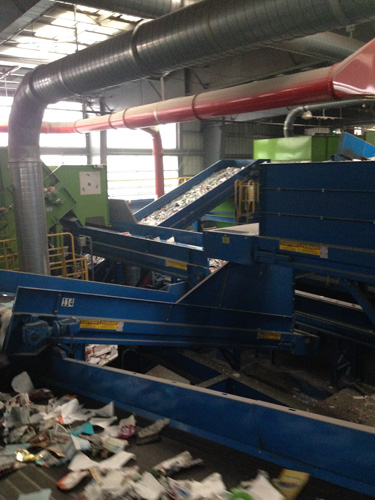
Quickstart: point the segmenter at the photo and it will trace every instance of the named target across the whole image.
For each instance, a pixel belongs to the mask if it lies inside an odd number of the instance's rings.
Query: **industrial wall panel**
[[[180,163],[180,169],[179,173],[180,177],[185,176],[191,177],[197,174],[202,171],[204,167],[203,162],[203,156],[185,156],[181,158]]]

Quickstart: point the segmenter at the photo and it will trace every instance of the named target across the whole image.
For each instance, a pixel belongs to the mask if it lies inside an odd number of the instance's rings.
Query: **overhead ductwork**
[[[9,121],[9,156],[13,188],[17,230],[22,270],[43,274],[48,273],[48,257],[46,231],[42,184],[42,173],[39,155],[39,133],[45,106],[76,94],[83,94],[95,90],[189,66],[274,43],[375,19],[375,7],[367,0],[264,0],[238,0],[231,2],[224,0],[206,0],[138,26],[131,32],[127,32],[47,65],[39,67],[25,77],[16,94]]]
[[[309,111],[312,112],[322,110],[343,108],[346,107],[351,107],[363,105],[375,102],[375,100],[367,98],[368,99],[351,99],[343,101],[334,101],[321,103],[317,103],[300,106],[290,111],[286,117],[284,123],[283,129],[284,137],[294,137],[294,124],[297,118],[304,113]]]
[[[275,109],[290,110],[285,123],[285,136],[292,135],[294,121],[299,115],[308,110],[312,111],[320,109],[339,108],[375,102],[375,85],[373,78],[375,67],[375,39],[352,56],[333,66],[257,82],[253,82],[228,88],[216,90],[125,109],[114,113],[77,120],[73,122],[42,122],[40,132],[45,133],[86,133],[120,128],[141,129],[156,137],[157,125],[195,120],[200,120]],[[291,109],[290,107],[313,97],[316,103],[304,105]],[[8,131],[8,123],[0,123],[0,132]],[[327,99],[337,99],[328,102]]]
[[[152,136],[153,148],[154,167],[155,183],[155,194],[157,198],[159,198],[164,195],[164,170],[163,151],[161,135],[158,127],[146,127],[142,129],[144,131],[148,133]]]
[[[156,18],[165,15],[194,2],[191,1],[187,2],[183,0],[106,0],[105,5],[102,0],[79,0],[79,5],[95,8],[102,9],[113,12],[130,15],[142,18]],[[65,0],[65,3],[77,4],[77,1]]]
[[[333,66],[285,76],[192,95],[125,109],[114,113],[77,120],[73,122],[42,122],[41,133],[86,133],[120,128],[143,129],[155,136],[155,126],[162,124],[199,120],[267,110],[278,109],[281,104],[284,110],[292,110],[288,115],[291,126],[296,116],[309,109],[337,108],[365,103],[374,102],[375,86],[373,75],[375,68],[375,39],[352,56]],[[291,109],[292,105],[305,102],[313,98],[316,103],[301,106]],[[0,132],[6,131],[8,126],[0,124]],[[359,77],[357,83],[353,76],[356,72]],[[328,98],[337,100],[327,102]],[[361,99],[365,95],[369,97]]]
[[[273,48],[299,54],[311,56],[315,57],[320,60],[325,60],[335,62],[340,61],[360,49],[365,44],[358,40],[329,32],[312,35],[290,41],[282,42],[276,45],[272,45]]]

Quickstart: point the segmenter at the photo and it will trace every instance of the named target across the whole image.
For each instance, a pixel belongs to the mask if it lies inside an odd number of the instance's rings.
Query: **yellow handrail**
[[[183,177],[178,177],[178,184],[180,185],[192,178],[191,176],[181,176]]]
[[[256,208],[256,204],[258,203],[259,193],[258,185],[251,180],[243,179],[235,181],[235,198],[236,218],[237,224],[240,224],[240,220],[245,216],[246,224],[252,219],[252,215]]]
[[[0,266],[6,270],[16,270],[17,264],[16,264],[18,253],[14,251],[12,247],[16,247],[16,239],[11,239],[0,240]]]
[[[56,274],[60,276],[73,278],[77,279],[88,280],[88,269],[86,257],[76,257],[74,239],[72,234],[67,232],[62,232],[64,233],[50,234],[48,236],[51,246],[49,249],[50,267],[51,274]],[[68,244],[64,244],[65,239],[68,239]]]
[[[52,275],[73,278],[77,279],[88,280],[88,267],[86,257],[76,257],[75,250],[74,239],[72,233],[62,232],[64,233],[49,234],[48,236],[50,243],[49,253],[50,269]],[[0,240],[0,268],[8,270],[19,270],[18,263],[18,252],[14,250],[17,246],[17,241],[14,237],[9,239]],[[67,245],[63,242],[68,240]]]

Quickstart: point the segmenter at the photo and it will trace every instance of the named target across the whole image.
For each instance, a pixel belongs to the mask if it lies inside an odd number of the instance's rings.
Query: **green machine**
[[[59,167],[49,167],[43,164],[44,189],[47,229],[49,233],[58,233],[64,231],[61,221],[65,216],[74,217],[83,225],[91,223],[109,226],[109,203],[107,189],[107,173],[106,166],[98,165],[63,165]],[[15,221],[10,173],[8,166],[8,156],[6,148],[0,148],[0,239],[3,249],[0,248],[0,255],[10,251],[17,252]],[[4,264],[0,258],[0,269]],[[3,240],[12,240],[6,242],[6,247]]]
[[[364,139],[364,140],[370,144],[375,145],[375,130],[368,130],[365,132]]]
[[[284,137],[268,139],[254,140],[254,159],[267,159],[277,162],[286,162],[291,161],[296,162],[301,161],[318,162],[327,161],[337,153],[340,139],[340,134],[333,135]],[[371,130],[367,130],[363,136],[357,136],[370,144],[375,145],[375,131]]]
[[[337,153],[340,135],[330,135],[326,136],[298,136],[294,137],[265,139],[259,140],[254,140],[254,159],[267,159],[278,162],[286,162],[291,161],[296,162],[301,161],[320,162],[329,160],[331,156]]]

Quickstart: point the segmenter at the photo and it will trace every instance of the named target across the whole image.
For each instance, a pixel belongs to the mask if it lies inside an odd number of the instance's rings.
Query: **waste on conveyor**
[[[27,372],[22,372],[12,380],[13,394],[0,393],[0,424],[4,446],[0,446],[0,482],[6,476],[32,464],[48,469],[65,464],[65,471],[56,483],[56,490],[69,491],[79,487],[80,491],[74,498],[78,500],[113,500],[118,499],[141,500],[233,500],[237,499],[254,500],[282,500],[286,498],[280,491],[286,476],[294,478],[296,496],[308,480],[308,474],[294,472],[291,476],[285,469],[278,480],[270,481],[266,472],[259,471],[255,479],[241,483],[235,490],[229,490],[218,472],[208,474],[203,480],[179,479],[178,473],[197,466],[204,467],[203,459],[193,457],[189,451],[181,452],[153,466],[148,470],[142,472],[137,464],[136,447],[132,446],[133,453],[126,451],[131,439],[135,445],[143,445],[157,441],[164,427],[170,423],[169,419],[161,419],[139,430],[134,414],[118,421],[113,402],[97,409],[86,409],[76,396],[68,395],[56,398],[49,389],[35,389]],[[33,492],[20,494],[17,500],[51,500],[56,495],[51,488],[41,488]]]
[[[149,225],[158,225],[179,211],[186,206],[189,205],[210,191],[223,182],[229,179],[242,169],[238,167],[229,167],[216,171],[210,176],[186,192],[165,205],[161,209],[157,210],[148,216],[139,221],[140,224]]]

